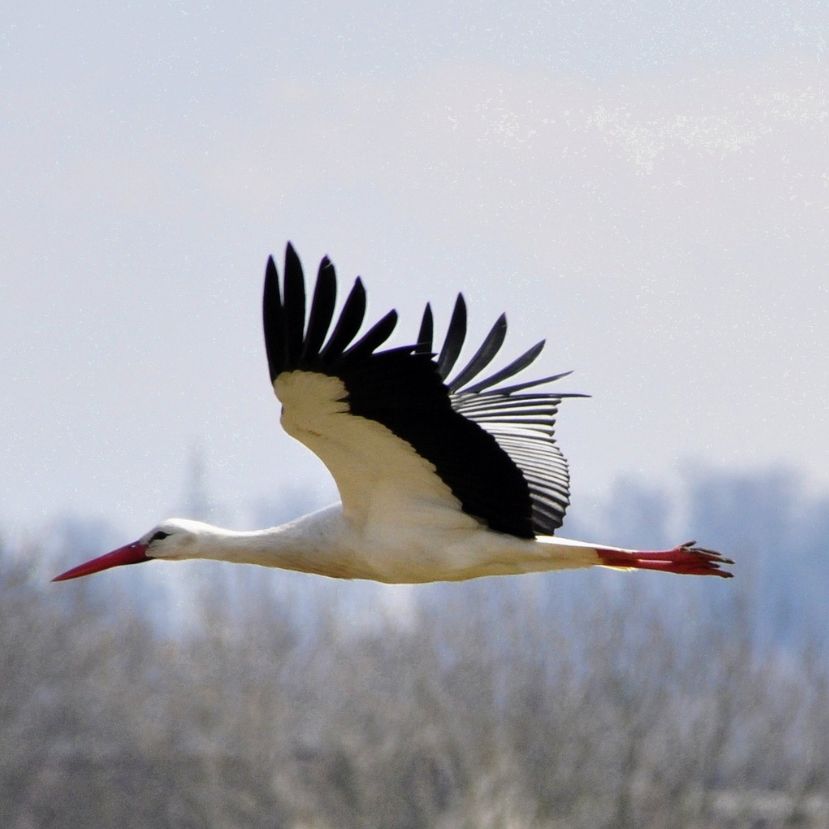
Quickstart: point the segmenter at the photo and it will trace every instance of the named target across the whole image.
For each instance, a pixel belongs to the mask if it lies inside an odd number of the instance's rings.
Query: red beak
[[[151,560],[145,553],[148,546],[137,541],[93,559],[69,570],[55,577],[52,581],[59,581],[77,578],[101,571],[112,567],[143,562]]]

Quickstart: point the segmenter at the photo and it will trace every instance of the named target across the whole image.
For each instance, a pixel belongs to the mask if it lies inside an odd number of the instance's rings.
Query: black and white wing
[[[359,278],[355,281],[330,332],[336,304],[336,275],[330,260],[323,258],[306,318],[306,295],[302,267],[292,245],[287,246],[282,290],[272,257],[267,264],[263,302],[263,320],[271,382],[282,405],[282,423],[287,432],[307,445],[329,468],[338,486],[346,518],[356,523],[399,523],[442,520],[449,526],[468,526],[479,522],[494,530],[527,539],[559,527],[567,502],[567,466],[552,441],[552,419],[562,395],[522,394],[545,380],[488,390],[516,373],[538,355],[540,345],[485,381],[467,385],[489,363],[503,341],[506,324],[502,317],[468,366],[447,385],[443,382],[455,363],[465,336],[465,310],[460,297],[441,353],[436,360],[431,352],[431,311],[427,307],[417,344],[377,351],[395,329],[398,314],[392,310],[355,341],[366,313],[366,293]],[[554,475],[555,486],[540,483],[548,471]]]
[[[437,362],[438,370],[449,391],[452,407],[494,437],[499,446],[518,467],[528,485],[532,508],[532,528],[536,535],[552,535],[562,524],[569,501],[569,471],[567,462],[556,443],[554,433],[558,406],[564,397],[585,397],[581,394],[541,392],[536,388],[568,376],[570,371],[510,385],[500,385],[526,368],[539,356],[545,344],[543,339],[504,367],[485,378],[473,382],[497,355],[505,339],[507,324],[505,314],[499,317],[470,361],[453,378],[449,378],[460,354],[466,335],[466,306],[463,295],[459,293]],[[422,320],[418,341],[420,350],[431,354],[433,348],[433,321],[431,309],[427,303]]]

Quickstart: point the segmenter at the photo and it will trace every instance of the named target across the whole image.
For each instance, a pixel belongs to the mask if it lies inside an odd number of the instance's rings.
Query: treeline
[[[184,632],[149,616],[130,592],[141,568],[56,586],[32,575],[37,549],[23,558],[0,553],[0,826],[10,829],[58,827],[233,827],[445,829],[683,827],[824,827],[829,825],[829,662],[818,628],[788,646],[755,637],[750,579],[726,581],[624,574],[524,577],[413,589],[403,594],[252,568],[207,565],[213,575],[188,602]],[[391,595],[407,612],[382,613]],[[654,599],[662,589],[671,595],[670,603]]]

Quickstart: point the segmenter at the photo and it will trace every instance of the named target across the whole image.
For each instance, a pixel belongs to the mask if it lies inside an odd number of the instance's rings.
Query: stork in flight
[[[306,320],[306,293],[301,261],[288,243],[282,288],[273,258],[267,262],[263,302],[265,342],[271,382],[282,407],[281,423],[287,432],[317,454],[333,474],[342,502],[271,529],[237,532],[186,519],[168,519],[132,543],[66,571],[54,580],[68,580],[117,566],[154,560],[209,559],[270,566],[340,578],[359,578],[391,583],[417,583],[596,566],[730,577],[720,566],[734,562],[690,542],[664,551],[642,551],[602,546],[555,537],[569,503],[569,468],[554,439],[555,418],[562,398],[582,395],[538,390],[570,372],[503,385],[538,358],[543,340],[490,376],[480,377],[502,346],[508,324],[502,314],[466,366],[454,372],[466,336],[466,304],[459,293],[442,347],[435,349],[431,307],[426,305],[415,344],[379,350],[396,326],[397,314],[392,310],[355,341],[366,312],[366,293],[357,277],[329,334],[336,302],[336,274],[328,257],[322,259]]]

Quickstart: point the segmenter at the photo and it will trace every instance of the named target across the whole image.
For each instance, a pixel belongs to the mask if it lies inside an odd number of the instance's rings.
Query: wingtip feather
[[[430,303],[425,306],[417,339],[417,347],[420,352],[425,353],[431,353],[433,344],[433,334],[434,324],[433,315]]]

